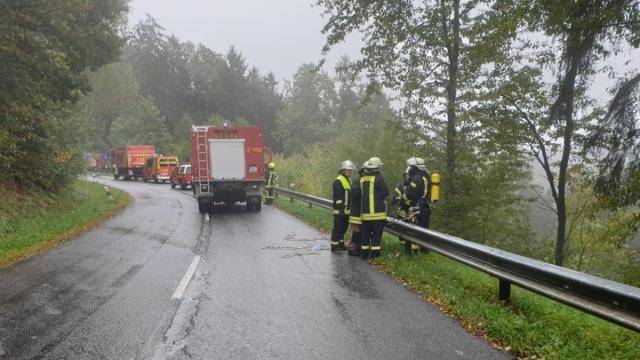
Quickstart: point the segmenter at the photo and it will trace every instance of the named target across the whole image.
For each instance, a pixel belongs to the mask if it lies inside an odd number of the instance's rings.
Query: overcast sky
[[[320,33],[323,23],[320,8],[312,6],[312,1],[303,0],[132,0],[129,17],[130,23],[135,24],[149,14],[158,20],[168,33],[176,35],[180,40],[201,43],[218,52],[225,53],[232,44],[243,53],[251,66],[257,66],[263,74],[272,70],[278,80],[290,79],[300,65],[306,62],[318,62],[321,57],[321,50],[324,43],[324,36]],[[328,56],[328,71],[341,55],[347,55],[351,58],[359,58],[359,42],[355,38],[337,48]]]

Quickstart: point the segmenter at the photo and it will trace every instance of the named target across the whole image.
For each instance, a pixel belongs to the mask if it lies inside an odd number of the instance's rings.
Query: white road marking
[[[200,256],[196,255],[188,269],[177,288],[172,296],[172,299],[181,299],[198,265],[200,260]]]
[[[205,219],[208,223],[210,220],[210,216],[207,212],[205,215]]]

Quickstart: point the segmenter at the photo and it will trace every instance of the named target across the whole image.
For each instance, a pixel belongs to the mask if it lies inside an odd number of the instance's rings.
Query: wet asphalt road
[[[219,208],[210,220],[198,213],[196,204],[190,194],[162,185],[99,179],[130,192],[136,202],[122,214],[90,232],[51,251],[34,257],[0,273],[0,360],[9,359],[505,359],[509,356],[491,348],[484,340],[465,332],[461,326],[387,276],[378,272],[363,261],[343,254],[331,255],[326,236],[275,208],[263,207],[262,213],[246,213],[241,205],[231,208]],[[195,258],[199,258],[194,275],[180,298],[172,298]]]

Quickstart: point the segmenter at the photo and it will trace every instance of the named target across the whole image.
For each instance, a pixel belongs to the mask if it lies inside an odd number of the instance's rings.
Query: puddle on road
[[[306,238],[298,238],[295,233],[289,233],[284,239],[285,241],[294,242],[299,242],[304,243],[298,246],[292,246],[272,245],[261,248],[264,250],[284,251],[289,252],[279,257],[283,258],[288,258],[311,255],[317,255],[322,251],[330,250],[328,243],[328,239],[324,237]]]

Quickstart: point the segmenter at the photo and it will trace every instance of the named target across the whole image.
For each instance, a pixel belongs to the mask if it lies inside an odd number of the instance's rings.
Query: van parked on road
[[[178,186],[184,190],[188,187],[186,186],[191,186],[192,182],[191,164],[182,164],[176,168],[175,168],[170,178],[171,187],[174,188]]]
[[[153,181],[157,183],[161,181],[165,182],[169,180],[172,173],[178,164],[178,159],[176,156],[166,155],[154,155],[146,159],[143,171],[143,179],[145,182],[149,181]]]

